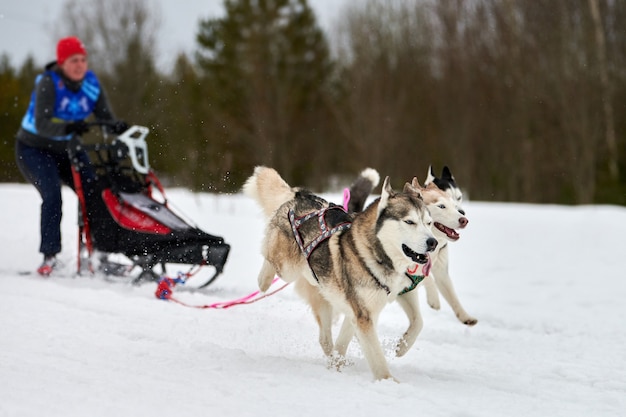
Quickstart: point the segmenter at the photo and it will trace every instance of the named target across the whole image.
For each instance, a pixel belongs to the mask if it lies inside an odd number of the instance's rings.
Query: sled
[[[145,139],[149,132],[147,127],[134,125],[108,143],[95,144],[83,144],[79,137],[74,137],[68,150],[72,164],[74,186],[79,202],[79,219],[77,269],[78,274],[101,272],[108,276],[127,278],[134,283],[158,281],[159,277],[166,274],[168,264],[185,265],[195,272],[205,266],[213,267],[213,273],[206,277],[194,278],[193,288],[204,288],[214,281],[222,273],[231,247],[221,237],[207,233],[193,224],[169,204],[162,186],[149,164],[147,143]],[[76,156],[77,149],[84,149],[89,153],[95,178],[82,178],[80,165]],[[107,123],[92,123],[104,127]]]

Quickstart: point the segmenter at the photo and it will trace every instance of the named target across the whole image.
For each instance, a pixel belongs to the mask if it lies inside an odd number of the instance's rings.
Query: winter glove
[[[89,125],[85,122],[81,120],[82,121],[71,122],[73,123],[68,123],[65,128],[65,132],[68,134],[82,135],[88,132],[89,130]]]
[[[125,121],[119,120],[118,120],[109,128],[110,132],[114,134],[121,134],[127,130],[128,130],[129,126]]]

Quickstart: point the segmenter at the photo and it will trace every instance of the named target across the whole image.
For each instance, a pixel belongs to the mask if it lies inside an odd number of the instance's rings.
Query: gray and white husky
[[[475,325],[478,321],[466,312],[459,300],[450,277],[448,266],[449,260],[448,243],[458,240],[460,236],[456,229],[461,229],[467,226],[468,220],[460,205],[462,201],[462,193],[448,167],[444,167],[440,178],[435,176],[431,165],[423,188],[414,178],[412,185],[419,190],[433,220],[432,227],[433,233],[439,244],[431,254],[432,268],[428,265],[420,269],[425,276],[421,282],[426,290],[428,304],[435,309],[440,310],[439,292],[442,294],[460,321],[469,326]],[[397,300],[409,318],[409,326],[396,347],[396,356],[402,356],[412,347],[423,326],[417,291],[408,291],[398,296]],[[347,206],[350,212],[358,212],[364,208],[367,199],[379,181],[378,172],[372,168],[366,168],[349,187],[350,200]],[[344,355],[353,335],[350,328],[344,323],[336,344],[338,355]],[[415,277],[416,264],[408,272]]]
[[[273,168],[257,167],[243,187],[243,192],[258,202],[268,219],[262,250],[264,261],[258,276],[259,289],[266,291],[277,273],[286,282],[295,282],[298,291],[311,307],[320,330],[319,339],[323,351],[330,357],[336,348],[332,336],[332,318],[339,312],[345,315],[344,325],[338,342],[347,345],[355,332],[373,376],[377,379],[392,378],[376,329],[379,315],[386,304],[394,300],[412,282],[405,272],[417,264],[421,267],[430,263],[429,253],[436,249],[437,242],[431,229],[432,220],[419,190],[407,182],[401,193],[393,190],[387,176],[382,187],[381,196],[364,210],[351,214],[306,190],[289,186]]]

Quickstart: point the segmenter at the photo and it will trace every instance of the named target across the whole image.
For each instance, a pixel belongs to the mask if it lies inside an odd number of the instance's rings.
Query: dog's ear
[[[417,177],[413,177],[411,184],[415,189],[420,190],[424,188],[420,185],[418,180]]]
[[[378,212],[379,216],[382,211],[388,204],[389,198],[394,196],[395,192],[390,185],[390,181],[389,176],[386,176],[382,186],[380,201],[378,205]]]
[[[417,177],[414,177],[411,183],[406,182],[404,187],[403,192],[407,194],[411,194],[415,195],[418,199],[423,199],[421,191],[423,189],[419,183]]]
[[[422,188],[424,189],[422,190],[438,190],[442,192],[443,192],[435,183],[431,183]]]
[[[443,180],[452,181],[452,182],[455,180],[448,166],[444,166],[442,172],[442,178]]]
[[[426,186],[431,183],[436,179],[432,166],[433,165],[429,165],[428,174],[427,172],[427,177],[424,183],[424,186]]]

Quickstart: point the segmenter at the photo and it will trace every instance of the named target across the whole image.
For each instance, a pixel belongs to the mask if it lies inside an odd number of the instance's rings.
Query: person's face
[[[66,59],[61,66],[61,68],[64,73],[70,80],[75,81],[81,81],[84,77],[88,68],[87,56],[82,54],[75,54]]]

